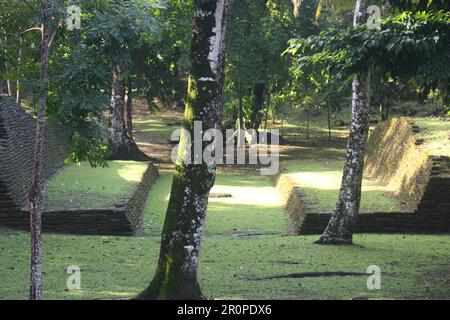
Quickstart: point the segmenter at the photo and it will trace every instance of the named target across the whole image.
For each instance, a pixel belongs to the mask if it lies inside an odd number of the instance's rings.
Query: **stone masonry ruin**
[[[389,121],[379,124],[371,134],[368,142],[365,166],[365,175],[388,185],[405,205],[408,212],[377,212],[358,215],[355,232],[362,233],[421,233],[425,234],[450,233],[450,158],[445,156],[436,156],[430,155],[421,147],[422,141],[416,139],[413,134],[421,130],[406,118],[394,118]],[[326,227],[331,216],[331,212],[307,212],[303,193],[288,174],[281,174],[276,179],[277,187],[284,198],[285,208],[290,220],[292,234],[321,234]]]
[[[29,230],[29,218],[28,195],[31,184],[32,167],[36,122],[34,117],[29,114],[10,97],[6,96],[0,96],[0,226],[24,230]],[[60,212],[43,210],[43,230],[46,232],[84,234],[122,235],[132,235],[138,233],[141,229],[143,221],[142,214],[149,190],[158,176],[158,170],[150,163],[139,184],[128,198],[118,199],[114,207],[97,210],[62,211]],[[42,179],[44,186],[47,180],[64,166],[64,160],[68,157],[70,150],[70,142],[59,124],[47,120],[46,125]]]

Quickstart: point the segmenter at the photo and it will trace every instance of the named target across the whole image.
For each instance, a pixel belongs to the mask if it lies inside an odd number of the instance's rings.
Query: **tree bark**
[[[387,101],[382,101],[380,104],[379,110],[380,112],[380,120],[383,121],[384,121],[388,120],[389,116],[389,109]]]
[[[241,96],[239,97],[238,106],[238,111],[239,125],[238,129],[239,129],[243,130],[245,126],[244,124],[243,107],[243,97]]]
[[[254,101],[250,119],[252,129],[258,130],[261,123],[261,110],[263,110],[265,97],[266,88],[266,84],[264,83],[257,83],[254,87],[253,93],[254,97]]]
[[[18,75],[18,78],[16,82],[16,103],[20,105],[21,103],[22,98],[21,95],[21,84],[20,75]],[[21,69],[22,64],[23,60],[23,46],[22,41],[23,43],[22,37],[20,37],[20,43],[18,55],[18,63],[17,70],[20,71]]]
[[[316,243],[321,244],[352,244],[354,224],[359,211],[361,196],[361,188],[366,144],[369,128],[370,83],[370,74],[368,72],[355,75],[352,85],[352,119],[351,126],[347,148],[347,157],[344,168],[340,192],[336,207],[324,232]],[[358,26],[367,21],[367,2],[364,0],[357,0],[355,8],[354,23],[354,27]]]
[[[332,138],[331,131],[331,114],[330,107],[331,106],[327,105],[327,116],[328,132],[328,140],[330,143]]]
[[[151,159],[141,151],[139,149],[127,130],[125,116],[125,93],[126,83],[124,75],[125,67],[125,63],[118,63],[113,70],[111,107],[110,109],[111,113],[111,125],[110,142],[111,158],[114,160],[125,160],[148,161]]]
[[[9,79],[6,79],[7,83],[8,95],[12,97],[15,97],[16,93],[13,81]],[[10,67],[9,63],[5,63],[5,69],[7,73],[10,71]]]
[[[156,272],[148,288],[139,295],[136,299],[168,299],[172,300],[187,299],[204,299],[197,278],[201,241],[205,222],[209,193],[215,181],[215,163],[188,164],[180,159],[177,163],[172,185],[171,194],[162,233],[160,254]],[[194,0],[193,34],[190,60],[191,64],[187,102],[183,124],[183,128],[193,136],[194,126],[194,121],[202,121],[203,130],[220,129],[220,121],[223,105],[224,75],[224,58],[225,38],[229,0]],[[194,156],[195,143],[189,144],[181,136],[179,148],[179,154],[188,148]],[[201,144],[203,149],[211,142]]]
[[[269,93],[267,98],[267,102],[266,106],[264,129],[267,130],[268,119],[269,109],[270,111],[271,99],[271,93]]]
[[[37,121],[36,134],[32,175],[32,181],[29,195],[30,211],[31,250],[31,265],[30,288],[30,300],[41,300],[42,291],[41,247],[41,225],[42,203],[42,188],[40,180],[42,165],[44,138],[46,95],[48,80],[49,41],[48,22],[48,4],[46,0],[40,0],[40,11],[42,22],[41,58],[40,75],[40,100]]]
[[[240,148],[244,146],[245,144],[245,137],[243,140],[243,135],[238,132],[242,132],[240,130],[245,130],[244,118],[243,111],[243,96],[241,95],[239,96],[238,107],[238,118],[239,118],[237,141],[237,147]]]
[[[14,86],[13,82],[9,79],[4,79],[6,80],[8,96],[15,97],[15,93]],[[8,39],[6,35],[4,38],[0,38],[0,48],[3,48],[2,53],[3,54],[4,54],[6,58],[8,54],[6,49],[7,47]],[[5,69],[5,73],[9,73],[10,69],[11,69],[9,64],[8,61],[5,61],[4,64]]]
[[[126,126],[128,133],[129,136],[133,138],[133,124],[132,117],[133,107],[132,86],[132,80],[128,78],[127,89],[126,110]]]
[[[306,140],[309,140],[309,108],[307,108],[306,111]]]

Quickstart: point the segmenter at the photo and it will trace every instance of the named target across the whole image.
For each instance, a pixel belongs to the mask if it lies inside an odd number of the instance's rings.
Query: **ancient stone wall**
[[[35,119],[22,108],[16,104],[12,98],[5,96],[0,96],[0,225],[25,230],[29,230],[29,220],[28,195],[31,182],[36,123]],[[113,207],[95,210],[51,211],[44,211],[42,227],[44,232],[94,235],[134,235],[142,232],[143,212],[149,191],[159,175],[154,165],[150,163],[139,184],[130,192],[131,196],[119,199]],[[42,178],[43,184],[64,165],[64,160],[68,157],[70,150],[70,144],[61,127],[52,121],[46,121]]]
[[[90,210],[43,211],[42,226],[44,232],[69,234],[88,235],[106,235],[129,236],[140,234],[142,233],[143,213],[148,195],[151,188],[159,176],[158,171],[154,165],[150,163],[140,183],[130,192],[131,196],[119,199],[114,206],[110,208]],[[0,211],[0,225],[16,229],[25,230],[29,230],[29,218],[27,212],[19,212],[12,214],[8,214]]]
[[[414,132],[420,129],[412,125],[404,118],[395,118],[381,124],[372,132],[368,145],[365,173],[387,184],[396,191],[397,195],[409,203],[410,212],[379,212],[360,214],[356,220],[355,233],[418,233],[429,234],[450,233],[450,158],[443,156],[430,156],[421,147],[414,137]],[[329,212],[322,213],[310,212],[306,209],[304,195],[288,174],[280,174],[274,181],[285,203],[285,210],[290,220],[291,230],[294,234],[321,234],[325,229],[331,216]]]
[[[306,217],[305,206],[303,200],[303,195],[299,187],[296,186],[294,180],[287,174],[279,174],[272,177],[277,189],[281,196],[284,206],[285,213],[287,214],[289,221],[290,229],[290,233],[294,235],[299,234],[301,228]]]
[[[34,148],[36,121],[30,114],[26,113],[22,107],[18,106],[12,98],[7,96],[0,96],[0,125],[5,135],[5,139],[0,150],[0,179],[7,188],[17,207],[22,210],[27,210],[28,206],[28,195],[31,184],[32,164],[34,153]],[[47,121],[45,130],[44,156],[42,175],[42,181],[43,183],[59,169],[64,165],[64,161],[70,153],[70,144],[68,139],[64,135],[63,131],[59,125],[51,121]]]

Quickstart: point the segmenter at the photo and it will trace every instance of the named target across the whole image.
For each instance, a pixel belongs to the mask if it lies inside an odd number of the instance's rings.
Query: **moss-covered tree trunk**
[[[323,244],[352,244],[354,224],[359,211],[361,196],[361,188],[366,144],[369,128],[370,83],[370,76],[368,72],[355,75],[352,85],[352,119],[351,126],[347,148],[347,158],[345,164],[339,196],[336,207],[324,232],[316,243]],[[354,27],[359,26],[367,21],[367,4],[366,0],[357,0],[355,8],[354,23]]]
[[[125,160],[148,161],[149,157],[145,155],[142,151],[140,151],[129,132],[126,125],[125,114],[125,104],[126,82],[124,73],[125,71],[125,63],[118,63],[113,70],[111,106],[110,108],[111,114],[110,146],[111,154],[111,158],[114,160]]]
[[[197,278],[200,250],[207,209],[209,193],[215,181],[215,164],[189,164],[180,160],[176,165],[176,171],[174,175],[169,203],[162,233],[160,255],[155,275],[148,288],[139,295],[137,299],[202,299],[203,297]],[[224,71],[224,40],[226,29],[229,0],[194,0],[193,34],[191,52],[191,66],[187,101],[183,124],[184,129],[194,137],[194,121],[202,121],[203,130],[214,129],[219,129],[223,105]],[[194,156],[194,145],[184,145],[182,136],[179,148],[181,153],[188,147]]]

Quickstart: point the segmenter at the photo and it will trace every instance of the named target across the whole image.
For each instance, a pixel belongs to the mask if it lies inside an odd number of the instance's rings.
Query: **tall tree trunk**
[[[265,118],[264,129],[267,130],[268,119],[269,109],[270,111],[271,99],[271,93],[269,92],[268,94],[266,107]]]
[[[21,84],[20,75],[18,75],[18,78],[16,82],[16,103],[20,105],[21,103],[22,98],[21,95],[22,90],[21,89]],[[20,45],[18,55],[18,63],[17,70],[20,72],[23,60],[23,43],[22,45],[23,40],[21,36],[20,39]]]
[[[127,160],[146,161],[150,160],[148,156],[143,153],[138,147],[131,136],[130,136],[126,126],[125,113],[125,93],[126,83],[124,75],[125,67],[125,63],[118,63],[113,70],[111,107],[110,109],[111,113],[111,129],[110,140],[111,158],[115,160]]]
[[[239,96],[238,107],[238,111],[239,125],[238,129],[244,129],[245,125],[244,124],[243,107],[243,99],[242,95]]]
[[[331,112],[330,107],[331,106],[327,105],[327,116],[328,132],[328,141],[331,142],[331,137],[332,139],[331,132]]]
[[[12,97],[16,96],[15,95],[14,85],[12,81],[10,79],[6,78],[5,80],[6,80],[8,95]],[[7,36],[4,36],[4,38],[0,38],[0,48],[4,48],[3,49],[1,53],[6,57],[8,54],[7,49],[6,51],[8,40]],[[4,63],[5,71],[5,73],[9,73],[10,71],[10,66],[8,62],[6,60]]]
[[[259,83],[255,84],[253,92],[254,100],[250,121],[252,126],[252,129],[258,130],[261,123],[261,111],[263,110],[265,97],[266,85],[265,83]]]
[[[132,80],[128,79],[127,85],[127,89],[126,110],[126,126],[128,133],[129,136],[133,138],[133,124],[132,117],[133,107],[132,86]]]
[[[339,196],[336,207],[324,232],[316,243],[321,244],[351,244],[353,237],[353,229],[355,221],[359,211],[361,196],[361,189],[364,161],[366,140],[368,135],[369,125],[370,85],[370,76],[368,72],[355,75],[352,85],[352,120],[347,149],[347,158],[345,164]],[[364,0],[357,0],[355,8],[354,23],[354,27],[359,26],[367,21],[367,2]]]
[[[239,96],[238,107],[238,117],[239,121],[238,128],[240,130],[244,130],[245,128],[243,110],[243,99],[242,95]],[[237,139],[237,145],[240,149],[241,146],[242,148],[245,143],[245,137],[243,140],[243,135],[239,133],[238,132]]]
[[[306,140],[309,140],[309,109],[306,109]]]
[[[384,101],[380,102],[380,108],[379,106],[380,116],[380,120],[383,121],[384,121],[388,120],[389,114],[389,109],[387,101]]]
[[[201,241],[205,222],[209,193],[215,181],[215,164],[189,164],[179,160],[176,165],[176,170],[173,180],[171,194],[162,233],[160,255],[155,275],[148,288],[139,295],[136,299],[204,299],[197,278]],[[194,121],[202,121],[203,130],[220,128],[220,117],[223,106],[224,72],[224,40],[226,31],[229,0],[194,0],[193,34],[190,60],[191,64],[187,102],[183,126],[193,137]],[[179,153],[188,148],[194,156],[194,144],[186,144],[182,136],[180,140]],[[203,142],[203,148],[207,145]]]
[[[7,83],[8,95],[12,97],[15,97],[16,93],[14,84],[12,80],[8,79],[6,81]],[[10,72],[11,68],[9,64],[9,63],[6,62],[5,65],[5,70],[7,73]]]
[[[30,288],[30,300],[40,300],[42,292],[41,246],[41,224],[42,202],[42,188],[40,180],[42,165],[44,137],[46,94],[48,78],[49,43],[48,20],[48,4],[46,0],[40,0],[40,10],[42,22],[41,58],[40,81],[40,97],[39,110],[37,120],[34,154],[34,158],[32,166],[32,182],[29,195],[30,211],[31,250],[31,265]]]

